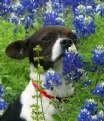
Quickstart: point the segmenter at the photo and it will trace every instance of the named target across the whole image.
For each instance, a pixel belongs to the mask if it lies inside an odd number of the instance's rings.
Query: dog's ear
[[[10,57],[14,59],[19,59],[17,60],[24,59],[26,57],[28,57],[29,45],[29,39],[24,39],[26,40],[18,40],[14,42],[13,42],[7,46],[6,50],[6,54]]]

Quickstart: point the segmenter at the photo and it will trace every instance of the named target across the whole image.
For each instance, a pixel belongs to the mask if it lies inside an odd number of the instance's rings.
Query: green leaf
[[[52,117],[57,121],[61,121],[61,119],[60,115],[56,114],[52,114]]]

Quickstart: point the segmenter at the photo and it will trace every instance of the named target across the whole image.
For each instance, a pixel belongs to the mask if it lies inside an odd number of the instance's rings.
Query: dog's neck
[[[56,97],[68,97],[74,93],[74,88],[71,83],[67,84],[66,84],[63,76],[60,81],[62,82],[62,85],[56,87],[55,85],[53,88],[53,90],[45,90],[48,94]],[[58,72],[60,74],[62,74],[62,61],[63,59],[62,58],[54,64],[54,70]],[[37,80],[37,73],[34,72],[34,67],[31,63],[30,72],[30,76],[31,80]],[[42,87],[45,81],[45,76],[47,72],[43,73],[45,74],[40,74],[40,78],[42,81]],[[50,67],[50,69],[48,71],[52,69]]]

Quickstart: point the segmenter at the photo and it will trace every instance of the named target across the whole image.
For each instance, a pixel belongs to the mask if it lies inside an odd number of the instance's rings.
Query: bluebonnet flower
[[[71,51],[65,51],[65,56],[63,60],[63,74],[65,78],[66,81],[71,82],[69,81],[75,82],[79,81],[79,80],[83,75],[84,73],[85,75],[85,70],[84,72],[83,68],[85,65],[85,61],[84,63],[83,58],[82,58],[77,54],[79,53],[74,53]]]
[[[0,84],[0,114],[1,116],[7,107],[7,102],[5,102],[3,98],[4,94],[4,90],[2,84]]]
[[[90,35],[95,33],[95,29],[96,27],[94,23],[94,21],[90,16],[78,15],[79,16],[74,16],[74,20],[73,23],[75,27],[75,30],[78,36],[80,37],[84,37],[86,35]]]
[[[67,6],[72,6],[72,11],[74,12],[77,7],[78,6],[82,4],[82,5],[87,6],[91,5],[93,8],[94,9],[96,7],[97,1],[93,0],[62,0],[62,2],[65,8]]]
[[[94,56],[91,58],[92,62],[98,66],[104,66],[104,46],[103,45],[99,45],[97,46],[96,46],[95,50],[92,52]]]
[[[76,10],[75,9],[79,4],[81,4],[81,1],[83,0],[62,0],[64,7],[72,6],[72,10]]]
[[[53,8],[56,13],[57,11],[57,14],[59,14],[63,12],[62,7],[62,5],[59,0],[55,0],[55,2],[53,2]]]
[[[0,2],[4,4],[10,4],[11,2],[11,0],[1,0]]]
[[[45,7],[46,7],[45,13],[51,13],[53,10],[52,1],[48,1],[50,2],[47,2]]]
[[[92,6],[88,5],[90,6],[86,6],[81,4],[79,6],[78,5],[76,9],[75,7],[74,15],[77,16],[75,15],[80,15],[91,16],[93,19],[94,15],[94,12],[96,11],[94,11]]]
[[[102,17],[104,17],[104,2],[100,5],[99,3],[96,7],[96,13],[97,13]]]
[[[95,27],[96,27],[94,23],[94,9],[93,11],[92,6],[79,5],[78,7],[77,5],[77,9],[76,7],[74,11],[74,16],[73,23],[75,27],[75,30],[78,36],[80,37],[84,37],[86,35],[90,35],[95,33]]]
[[[93,99],[86,99],[85,103],[86,101],[86,103],[84,107],[89,111],[90,111],[91,115],[93,115],[97,114],[98,110],[97,105],[98,107],[98,103]]]
[[[32,25],[35,21],[34,14],[35,16],[36,10],[35,10],[37,6],[34,2],[33,4],[32,1],[27,0],[23,0],[19,2],[15,5],[12,5],[12,8],[13,10],[10,16],[9,20],[15,23],[16,24],[23,24],[24,25],[26,30],[30,27],[33,27],[33,25]]]
[[[75,8],[75,10],[74,14],[77,15],[84,14],[86,9],[86,6],[85,6],[81,4],[82,5],[77,6],[77,8]]]
[[[16,16],[16,18],[17,16],[19,20],[19,17],[23,17],[23,16],[25,12],[24,6],[21,5],[19,1],[17,4],[13,5],[12,4],[12,8],[11,17],[12,15],[12,14]]]
[[[101,110],[101,111],[96,114],[97,115],[92,115],[91,117],[91,121],[104,121],[104,111]]]
[[[11,10],[11,0],[0,0],[0,16],[5,17],[6,17]]]
[[[43,24],[43,26],[52,25],[64,25],[64,21],[57,13],[53,12],[51,13],[44,13]]]
[[[20,3],[21,5],[27,9],[28,6],[31,5],[32,2],[34,4],[32,5],[36,4],[38,4],[38,2],[36,3],[30,0],[21,0]],[[31,8],[32,7],[34,6],[31,6]]]
[[[36,21],[34,19],[34,21],[29,17],[27,17],[25,21],[25,29],[28,29],[30,26],[32,28],[33,27],[32,22]]]
[[[2,115],[7,108],[8,105],[7,102],[6,102],[2,99],[0,99],[0,117]]]
[[[14,2],[10,0],[1,0],[0,3],[0,16],[6,17],[7,20],[9,20],[17,25],[17,24],[21,24],[24,25],[26,30],[30,27],[33,27],[33,25],[35,21],[35,15],[37,15],[38,11],[37,13],[37,9],[39,12],[39,8],[42,7],[42,11],[46,3],[47,2],[50,0],[26,0],[16,1]],[[40,10],[41,12],[41,9]]]
[[[88,73],[83,69],[79,69],[79,71],[83,74],[80,78],[78,82],[83,85],[84,85],[84,88],[87,88],[92,82],[92,80],[88,77]],[[86,64],[87,66],[87,63]]]
[[[16,18],[18,17],[13,14],[12,15],[13,16],[9,18],[9,21],[15,23],[17,25],[19,22],[18,18]]]
[[[97,89],[91,91],[91,93],[95,95],[95,94],[99,95],[104,98],[104,82],[101,82],[97,84],[95,88]]]
[[[0,98],[4,97],[3,96],[3,94],[4,90],[2,85],[0,83]]]
[[[77,35],[79,35],[79,37],[83,37],[82,38],[87,35],[90,35],[95,33],[95,29],[96,27],[94,23],[95,18],[93,17],[95,17],[96,7],[98,3],[98,1],[96,0],[78,0],[78,3],[76,0],[75,1],[73,0],[74,2],[76,1],[76,6],[74,6],[72,10],[73,10],[74,16],[73,24],[74,24]],[[83,16],[82,21],[80,21],[80,17]],[[100,8],[98,7],[97,7],[98,9]],[[87,24],[86,22],[87,19]]]
[[[78,121],[91,121],[90,118],[91,120],[91,115],[90,110],[89,112],[86,108],[82,108],[80,112],[80,116],[78,117],[77,118]]]
[[[42,7],[44,3],[45,6],[46,2],[50,1],[48,0],[31,0],[31,3],[35,3],[37,7]]]
[[[72,0],[62,0],[63,5],[64,7],[68,7],[72,5]],[[74,3],[74,5],[75,5],[75,4]]]
[[[12,6],[13,10],[13,12],[15,15],[16,16],[15,19],[15,22],[14,20],[14,16],[12,19],[12,17],[9,19],[16,23],[17,25],[16,20],[16,18],[17,16],[18,20],[18,24],[20,24],[24,25],[26,30],[29,28],[32,28],[34,23],[37,22],[35,20],[35,16],[39,14],[38,13],[39,9],[42,13],[43,11],[43,9],[46,4],[49,0],[22,0],[20,1],[15,5]],[[39,8],[42,7],[42,9]]]
[[[80,0],[77,5],[78,6],[74,7],[73,12],[74,14],[73,23],[75,27],[75,30],[77,34],[80,38],[82,38],[87,35],[90,35],[95,33],[95,29],[96,27],[94,23],[94,17],[95,9],[93,5],[95,5],[94,1],[85,0],[85,1]]]
[[[63,6],[65,7],[72,6],[72,9],[75,9],[80,3],[81,5],[82,0],[62,0]],[[84,1],[84,3],[85,3],[85,2]]]
[[[94,9],[97,3],[97,1],[95,0],[83,0],[85,1],[81,0],[80,0],[80,4],[86,5],[84,6],[91,5]]]
[[[87,5],[85,11],[87,15],[92,16],[90,17],[94,18],[94,13],[95,11],[91,5],[88,6]]]
[[[49,0],[21,0],[20,4],[21,2],[21,5],[26,9],[24,10],[28,10],[29,12],[33,12],[35,8],[36,9],[39,8],[44,7]],[[44,6],[43,7],[43,5],[44,5]],[[29,10],[30,10],[31,11],[29,11]]]
[[[61,77],[58,73],[52,70],[50,72],[49,70],[46,74],[46,77],[44,85],[46,88],[46,89],[50,90],[48,89],[52,90],[53,88],[53,86],[58,86],[62,84],[63,83],[59,81]]]
[[[86,103],[84,107],[83,105],[81,108],[80,115],[79,117],[76,117],[78,121],[104,121],[104,112],[102,109],[99,113],[98,110],[98,103],[93,99],[86,99]]]
[[[92,82],[92,80],[88,78],[86,78],[88,79],[83,81],[85,82],[82,83],[86,89]],[[88,77],[88,75],[86,76]]]
[[[44,13],[43,16],[44,14],[43,21],[43,26],[52,25],[64,25],[63,15],[62,12],[63,12],[62,9],[62,5],[61,5],[59,0],[53,0],[55,1],[49,2],[48,1],[48,5],[47,3],[48,7],[50,7],[50,12],[49,10],[44,12]],[[51,3],[53,2],[53,4]]]

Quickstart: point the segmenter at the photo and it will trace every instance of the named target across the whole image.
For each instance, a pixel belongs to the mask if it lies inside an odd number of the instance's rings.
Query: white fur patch
[[[52,55],[51,60],[54,61],[60,56],[62,50],[61,45],[60,43],[63,38],[58,38],[55,43],[52,49]]]
[[[31,97],[37,94],[37,93],[33,86],[32,81],[31,83],[31,80],[29,84],[23,92],[21,96],[21,100],[22,108],[20,115],[20,117],[26,120],[27,121],[34,121],[31,116],[32,116],[32,109],[30,107],[31,105],[36,104],[37,104],[36,99],[37,98],[33,98]],[[57,111],[53,105],[51,104],[50,103],[50,99],[47,98],[43,96],[42,98],[44,113],[46,121],[54,121],[53,117],[52,119],[52,114],[57,113]],[[41,101],[39,97],[38,100],[38,104],[40,108],[39,109],[40,112],[42,112],[41,105]],[[41,121],[43,120],[38,120]]]
[[[32,80],[30,80],[29,84],[28,85],[21,95],[21,99],[22,109],[20,115],[20,117],[26,120],[27,121],[33,121],[33,119],[31,118],[32,112],[32,108],[31,110],[30,105],[35,104],[37,103],[36,100],[36,98],[33,98],[31,97],[37,94],[37,92],[34,87],[32,83],[32,81],[33,80],[37,80],[37,73],[34,72],[34,67],[31,63],[30,73],[30,77]],[[46,121],[54,121],[53,117],[52,119],[52,114],[54,114],[58,112],[52,104],[50,104],[50,99],[46,98],[48,97],[42,96],[43,107]],[[42,111],[41,106],[41,101],[39,98],[38,101],[38,105],[40,106],[39,110],[40,112]],[[45,74],[41,74],[40,77],[42,80],[43,82],[45,79]],[[38,120],[41,121],[43,120]]]

